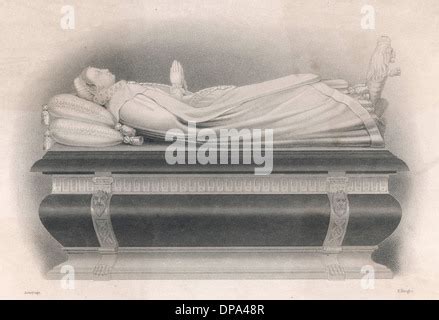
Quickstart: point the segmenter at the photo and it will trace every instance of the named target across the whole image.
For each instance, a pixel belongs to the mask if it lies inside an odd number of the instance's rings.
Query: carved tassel
[[[133,137],[136,135],[136,130],[133,128],[126,125],[122,125],[121,123],[117,123],[115,127],[115,129],[122,133],[124,136]]]
[[[126,144],[128,144],[138,146],[143,145],[144,141],[143,137],[141,136],[134,136],[132,137],[128,136],[124,136],[123,142]]]
[[[41,121],[43,125],[48,126],[49,126],[50,122],[50,115],[48,111],[48,107],[47,105],[43,105],[43,110],[41,114]]]
[[[50,149],[52,147],[53,143],[53,139],[51,137],[50,132],[51,131],[47,130],[44,135],[43,150],[46,151]]]

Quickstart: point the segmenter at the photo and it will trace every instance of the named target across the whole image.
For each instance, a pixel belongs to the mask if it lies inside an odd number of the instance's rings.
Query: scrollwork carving
[[[336,251],[340,250],[343,242],[347,227],[349,218],[349,201],[346,192],[340,189],[334,193],[329,193],[328,195],[330,203],[330,220],[328,230],[323,246],[326,251]]]
[[[93,178],[94,188],[94,192],[91,199],[91,213],[94,227],[101,249],[108,250],[108,249],[116,251],[118,246],[118,243],[112,227],[110,214],[111,190],[111,185],[113,181],[112,177],[99,176]]]

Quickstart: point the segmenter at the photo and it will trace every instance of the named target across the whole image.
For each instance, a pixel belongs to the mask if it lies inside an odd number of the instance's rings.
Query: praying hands
[[[182,99],[187,90],[187,84],[184,75],[184,71],[179,61],[174,60],[170,69],[170,81],[172,85],[171,90],[171,94],[176,97],[180,99]]]

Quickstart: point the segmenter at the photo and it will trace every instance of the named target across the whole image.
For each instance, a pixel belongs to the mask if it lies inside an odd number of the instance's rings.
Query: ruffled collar
[[[126,84],[126,80],[121,80],[116,83],[110,87],[106,89],[100,90],[94,95],[93,100],[96,103],[102,105],[106,105],[117,91]]]

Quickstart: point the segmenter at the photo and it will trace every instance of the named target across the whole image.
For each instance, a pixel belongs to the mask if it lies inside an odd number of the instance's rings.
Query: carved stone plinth
[[[408,169],[405,164],[386,150],[369,149],[319,150],[278,150],[274,152],[274,169],[270,176],[255,176],[253,165],[168,165],[165,161],[163,148],[150,146],[138,147],[120,147],[96,150],[55,147],[33,166],[32,170],[52,176],[52,193],[43,200],[40,209],[40,217],[43,224],[55,239],[62,244],[69,259],[50,271],[48,277],[56,280],[63,276],[62,265],[74,266],[77,279],[107,280],[111,279],[236,278],[324,278],[336,280],[362,277],[373,268],[376,278],[388,278],[393,275],[388,268],[372,261],[371,254],[397,227],[401,218],[401,209],[398,203],[388,192],[389,176]]]

